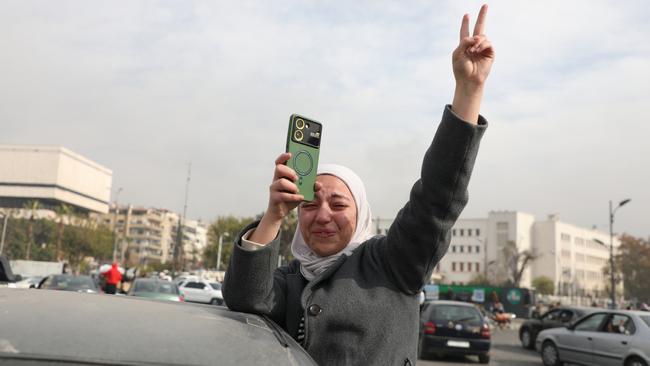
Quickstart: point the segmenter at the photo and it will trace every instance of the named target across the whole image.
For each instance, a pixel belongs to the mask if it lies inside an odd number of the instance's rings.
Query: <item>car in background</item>
[[[487,321],[476,306],[470,303],[457,301],[438,300],[425,303],[420,314],[420,320],[418,350],[418,358],[423,359],[431,355],[477,355],[480,363],[489,363],[490,358],[491,334]]]
[[[37,288],[42,289],[56,290],[80,292],[91,293],[100,293],[99,287],[95,280],[90,276],[82,275],[58,274],[56,275],[51,275],[44,278],[39,284]]]
[[[39,283],[43,280],[44,276],[32,276],[30,277],[24,278],[21,280],[14,283],[11,283],[7,286],[10,288],[37,288]]]
[[[534,349],[537,336],[542,330],[568,326],[580,318],[599,309],[596,308],[561,306],[548,311],[537,318],[532,318],[527,320],[520,326],[519,333],[520,342],[523,348],[528,349]]]
[[[545,366],[558,366],[568,363],[603,366],[607,365],[634,366],[648,366],[650,362],[650,313],[639,311],[611,310],[598,309],[568,326],[544,330],[538,336],[536,342],[536,349],[540,352],[542,360]]]
[[[131,286],[127,295],[130,296],[150,298],[169,301],[184,301],[184,297],[180,292],[177,285],[172,282],[155,278],[139,278],[134,280],[134,282]]]
[[[179,285],[180,292],[183,294],[185,301],[202,303],[216,305],[223,305],[224,303],[223,296],[221,290],[220,285],[215,285],[219,289],[215,289],[211,283],[212,282],[202,279],[195,278],[186,280]]]

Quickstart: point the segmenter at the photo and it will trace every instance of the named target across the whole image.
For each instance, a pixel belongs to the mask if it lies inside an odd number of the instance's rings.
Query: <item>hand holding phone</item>
[[[299,193],[303,195],[305,201],[314,201],[314,186],[317,174],[320,145],[322,134],[322,124],[314,120],[295,114],[290,116],[286,147],[286,151],[292,154],[286,165],[294,170],[298,177],[298,179],[295,183],[299,189]]]

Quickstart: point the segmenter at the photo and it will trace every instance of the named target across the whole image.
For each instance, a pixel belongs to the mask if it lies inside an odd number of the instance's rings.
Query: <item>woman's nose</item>
[[[331,220],[331,211],[328,204],[324,204],[319,207],[316,217],[316,222],[320,224],[330,222]]]

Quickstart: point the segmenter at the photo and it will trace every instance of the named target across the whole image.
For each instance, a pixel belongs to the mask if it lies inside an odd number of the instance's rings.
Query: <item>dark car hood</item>
[[[23,358],[75,360],[103,364],[207,365],[211,364],[270,365],[286,364],[295,365],[315,365],[308,355],[286,333],[277,333],[275,325],[256,315],[234,312],[221,307],[159,301],[122,296],[77,293],[64,291],[6,289],[0,287],[0,363],[8,357],[17,361]]]

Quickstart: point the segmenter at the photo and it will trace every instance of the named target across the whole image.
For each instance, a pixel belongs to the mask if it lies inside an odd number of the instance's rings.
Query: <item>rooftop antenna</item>
[[[177,233],[173,256],[174,262],[174,268],[176,272],[180,271],[181,267],[181,263],[183,260],[183,224],[186,216],[187,210],[187,205],[189,193],[189,186],[191,178],[191,163],[192,162],[188,163],[188,168],[185,191],[185,196],[183,212],[182,216],[179,217]]]

